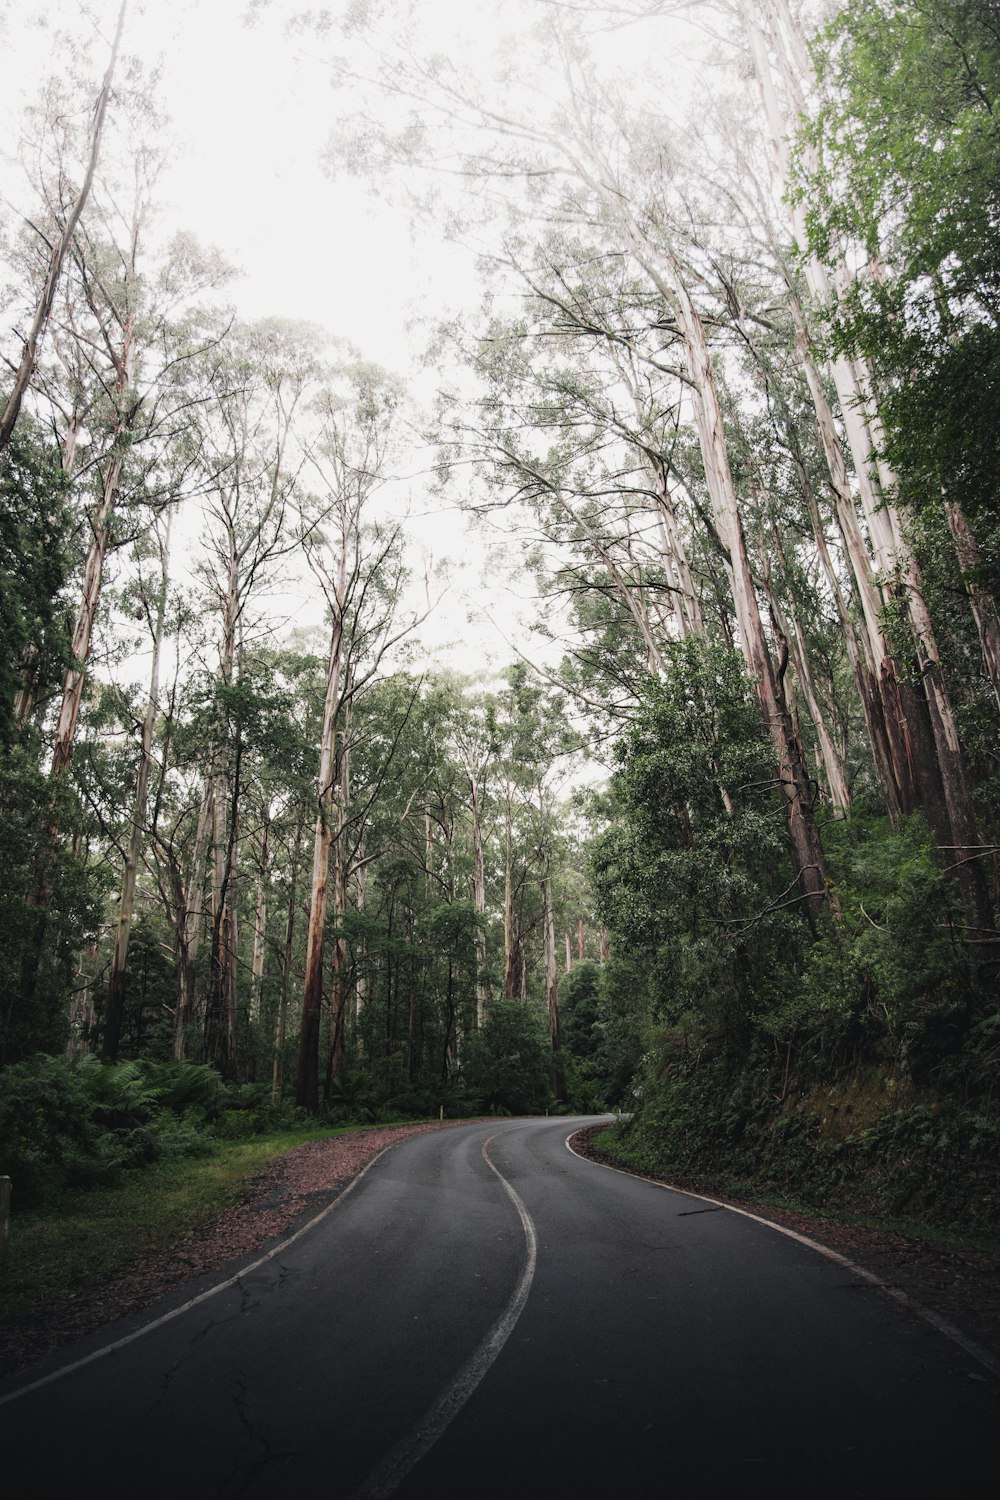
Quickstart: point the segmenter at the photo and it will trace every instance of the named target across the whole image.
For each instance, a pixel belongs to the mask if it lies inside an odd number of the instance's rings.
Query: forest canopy
[[[461,7],[441,33],[407,0],[286,17],[257,4],[245,23],[335,84],[309,150],[326,172],[314,190],[345,204],[359,181],[434,242],[463,252],[476,287],[465,309],[426,307],[389,366],[318,322],[243,313],[232,258],[171,217],[168,110],[183,109],[144,54],[143,15],[109,1],[54,35],[48,73],[24,107],[18,205],[3,208],[4,379],[0,423],[0,1113],[59,1098],[87,1141],[114,1069],[173,1142],[188,1107],[223,1118],[211,1078],[259,1108],[363,1119],[493,1111],[624,1110],[635,1151],[695,1171],[727,1160],[832,1190],[906,1149],[932,1151],[926,1119],[944,1117],[924,1211],[995,1144],[991,1111],[1000,1033],[998,892],[1000,343],[1000,18],[995,5],[957,0],[721,0],[514,7],[506,34],[492,7]],[[461,644],[438,644],[447,551],[482,569]],[[855,1131],[832,1127],[822,1092],[864,1100]],[[78,1158],[42,1141],[34,1161]]]

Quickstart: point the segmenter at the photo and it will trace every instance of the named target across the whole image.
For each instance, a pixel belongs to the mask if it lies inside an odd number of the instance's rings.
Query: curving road
[[[413,1137],[390,1149],[312,1228],[223,1284],[180,1312],[180,1297],[0,1387],[0,1492],[9,1500],[97,1495],[126,1500],[282,1500],[317,1495],[326,1500],[485,1500],[617,1496],[744,1497],[979,1497],[996,1492],[1000,1460],[1000,1385],[972,1357],[837,1264],[754,1220],[579,1159],[564,1144],[583,1120],[547,1119],[475,1124]],[[115,1352],[89,1357],[123,1338]]]

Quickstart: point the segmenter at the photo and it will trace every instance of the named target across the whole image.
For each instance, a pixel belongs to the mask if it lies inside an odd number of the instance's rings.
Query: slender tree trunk
[[[480,917],[485,916],[486,906],[485,865],[479,799],[479,787],[475,774],[470,770],[469,777],[474,861],[473,880],[474,907]],[[475,941],[477,973],[476,978],[476,1028],[481,1029],[484,1022],[488,996],[484,973],[486,961],[486,934],[481,923],[477,928]]]
[[[663,557],[669,561],[680,602],[680,615],[684,634],[704,636],[704,623],[689,561],[680,533],[676,511],[663,464],[659,463],[655,465],[654,481],[658,505],[658,519],[661,532]]]
[[[103,1054],[106,1059],[117,1058],[123,1014],[127,960],[152,767],[152,746],[159,705],[159,675],[169,581],[170,518],[161,548],[161,582],[157,598],[148,699],[144,718],[129,843],[125,863],[107,996]]]
[[[910,744],[924,806],[939,841],[959,851],[970,849],[977,840],[964,761],[949,693],[941,668],[932,622],[924,599],[920,572],[906,536],[906,517],[899,514],[890,498],[897,480],[882,456],[884,445],[870,374],[862,361],[835,360],[833,371],[866,519],[883,578],[889,580],[898,570],[924,688],[936,760],[934,766],[925,748]],[[786,127],[773,85],[768,50],[770,44],[797,117],[805,114],[802,84],[789,62],[784,43],[785,36],[798,57],[805,54],[797,26],[785,0],[775,0],[779,9],[770,8],[774,20],[766,36],[751,12],[747,11],[747,27],[758,81],[783,176],[787,179]],[[992,921],[984,884],[976,864],[959,863],[958,877],[971,912],[983,926]],[[810,288],[821,305],[829,300],[830,287],[826,272],[814,256],[805,265]],[[842,261],[834,273],[837,295],[842,298],[851,284],[851,272]],[[802,205],[794,204],[795,228],[801,244],[807,243]],[[909,728],[916,728],[916,714],[909,716]]]
[[[505,811],[504,876],[504,994],[506,999],[513,999],[516,992],[514,917],[513,884],[513,833],[510,791],[508,786]]]
[[[347,813],[350,803],[350,778],[349,717],[344,726],[344,748],[341,752],[335,811],[336,822],[332,853],[332,882],[333,914],[336,933],[333,941],[329,1064],[327,1072],[327,1098],[331,1084],[344,1069],[346,1050],[347,995],[349,963],[348,945],[344,929],[347,909],[348,872],[346,840]]]
[[[186,1053],[186,1028],[195,1021],[196,988],[196,962],[205,923],[205,891],[209,841],[214,819],[214,781],[207,778],[200,804],[194,846],[178,929],[178,1001],[175,1015],[174,1060],[183,1060]]]
[[[204,1030],[206,1060],[215,1064],[226,1080],[235,1080],[237,1072],[237,994],[236,971],[238,933],[237,928],[237,883],[240,803],[242,792],[243,733],[238,728],[235,741],[232,776],[218,778],[215,793],[215,848],[213,894],[212,951]]]
[[[977,574],[982,562],[980,551],[960,505],[956,502],[946,500],[944,506],[946,515],[978,633],[985,671],[992,687],[995,699],[1000,707],[1000,624],[994,597],[977,582]]]
[[[368,948],[367,939],[363,928],[361,932],[354,994],[355,998],[355,1021],[359,1023],[365,1010],[368,994]],[[367,891],[367,864],[361,862],[355,870],[355,906],[360,917],[365,911]],[[359,1026],[356,1030],[356,1044],[361,1046],[361,1036]]]
[[[837,612],[838,620],[862,709],[877,775],[885,795],[888,814],[894,824],[898,823],[903,807],[893,742],[886,725],[886,704],[880,689],[880,680],[874,670],[867,631],[860,638],[841,591],[840,581],[831,557],[817,502],[804,467],[800,466],[802,490],[810,520],[822,570]],[[906,785],[910,784],[908,757],[905,761]]]
[[[69,1008],[69,1022],[66,1054],[70,1059],[83,1057],[91,1051],[91,1039],[95,1025],[94,976],[98,966],[98,945],[96,941],[88,945],[76,975],[78,987],[74,992]]]
[[[266,952],[266,929],[267,921],[271,814],[269,807],[265,805],[262,816],[261,841],[255,904],[255,918],[251,973],[250,1019],[253,1027],[258,1028],[261,1017],[261,1004]]]
[[[251,1082],[256,1080],[266,951],[266,934],[268,907],[270,815],[270,809],[266,802],[263,809],[259,861],[254,904],[254,928],[252,952],[249,1015],[249,1043],[244,1060],[245,1077]]]
[[[314,837],[310,905],[296,1089],[296,1105],[316,1113],[319,1103],[319,1051],[325,935],[330,869],[330,854],[334,831],[334,790],[337,773],[336,754],[336,716],[340,701],[341,674],[342,618],[336,614],[332,629],[323,717],[318,786],[318,808]]]
[[[816,736],[819,761],[826,781],[831,805],[838,814],[845,815],[849,812],[851,801],[843,767],[818,700],[806,645],[795,627],[786,620],[769,582],[765,585],[768,604],[775,632],[784,643],[804,697]]]
[[[415,1053],[416,1011],[416,989],[414,915],[412,906],[408,904],[406,912],[406,922],[407,942],[410,953],[409,976],[407,999],[407,1055],[406,1074],[408,1083],[412,1085],[417,1071],[417,1059]]]
[[[46,277],[15,375],[14,384],[0,419],[0,452],[8,445],[18,418],[23,400],[33,375],[40,341],[49,321],[63,267],[91,189],[99,155],[105,119],[127,8],[127,0],[121,2],[109,61],[95,108],[91,129],[89,154],[83,182],[66,218],[61,231],[52,248]]]
[[[717,529],[730,555],[734,605],[744,653],[756,682],[763,720],[776,754],[779,786],[796,878],[810,922],[816,923],[827,901],[827,867],[815,822],[801,743],[793,730],[781,682],[774,672],[760,616],[735,490],[732,479],[709,347],[700,318],[673,258],[667,257],[674,285],[667,287],[659,276],[655,278],[675,310],[686,348],[701,451]]]
[[[276,1022],[272,1079],[272,1103],[280,1102],[283,1090],[284,1054],[290,993],[298,881],[301,859],[301,850],[305,827],[305,807],[297,824],[290,871],[289,899],[287,908],[282,968],[282,983]]]
[[[557,966],[554,915],[548,853],[543,854],[541,885],[543,913],[543,935],[546,1002],[549,1022],[553,1091],[557,1099],[563,1104],[566,1099],[566,1088],[562,1061],[558,1003],[558,971]]]
[[[123,456],[119,451],[111,458],[103,486],[101,502],[92,522],[93,536],[84,569],[82,598],[75,626],[71,649],[72,664],[67,670],[53,748],[51,772],[54,777],[65,773],[71,761],[90,651],[92,635],[101,593],[104,565],[110,534],[110,526],[120,480]]]

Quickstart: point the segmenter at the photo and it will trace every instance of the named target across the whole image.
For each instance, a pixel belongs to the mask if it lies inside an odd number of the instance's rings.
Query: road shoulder
[[[818,1212],[792,1209],[761,1198],[722,1190],[717,1183],[673,1175],[634,1173],[682,1190],[711,1197],[796,1232],[845,1257],[912,1301],[954,1324],[968,1339],[1000,1358],[1000,1257],[981,1250],[949,1247],[895,1230],[878,1229],[824,1216]],[[633,1169],[592,1143],[604,1124],[573,1133],[572,1148],[590,1160],[628,1172]]]

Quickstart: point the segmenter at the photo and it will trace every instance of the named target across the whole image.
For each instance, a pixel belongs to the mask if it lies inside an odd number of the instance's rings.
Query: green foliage
[[[462,1079],[469,1093],[479,1099],[483,1108],[490,1113],[519,1114],[540,1113],[549,1105],[551,1090],[551,1072],[547,1019],[539,1006],[531,1002],[495,1000],[488,1008],[482,1029],[466,1039],[462,1060]]]
[[[669,648],[669,676],[649,688],[642,709],[618,748],[619,767],[612,785],[608,830],[592,846],[599,910],[624,951],[637,961],[650,1017],[661,1020],[698,1011],[710,1032],[736,1045],[749,1019],[778,1005],[800,962],[804,938],[801,922],[788,909],[791,875],[771,771],[771,757],[742,659],[736,652],[690,639]]]
[[[916,1077],[962,1044],[978,996],[966,948],[959,942],[955,924],[962,922],[956,893],[942,869],[924,819],[916,814],[895,831],[883,820],[854,819],[830,839],[843,919],[829,927],[811,954],[799,1012],[783,1016],[785,1031],[801,1029],[835,1052],[853,1041],[855,1050],[876,1046]]]
[[[754,1192],[786,1201],[895,1220],[913,1220],[929,1226],[948,1227],[995,1238],[1000,1228],[1000,1126],[988,1114],[957,1101],[922,1103],[881,1110],[874,1122],[836,1139],[826,1135],[816,1114],[775,1114],[767,1108],[766,1084],[777,1087],[780,1069],[767,1065],[762,1055],[757,1057],[757,1076],[728,1073],[717,1065],[672,1067],[662,1079],[654,1101],[603,1135],[600,1144],[636,1169],[737,1193],[751,1186]]]
[[[40,1047],[57,1051],[65,1042],[69,1001],[73,986],[76,955],[99,922],[108,883],[108,871],[89,863],[68,841],[56,841],[54,828],[72,829],[80,814],[72,787],[55,783],[38,767],[37,748],[27,735],[0,757],[0,841],[4,850],[0,866],[0,1063],[29,1056]],[[36,898],[44,885],[48,909],[41,909]]]
[[[816,49],[827,98],[810,136],[821,166],[801,179],[801,191],[811,205],[809,219],[812,247],[833,262],[852,241],[871,259],[879,274],[859,277],[833,321],[833,336],[840,349],[869,358],[879,379],[888,454],[900,475],[904,498],[920,506],[944,496],[959,500],[971,517],[994,514],[1000,458],[1000,32],[995,7],[962,0],[850,0]]]
[[[331,1118],[344,1123],[368,1124],[375,1120],[377,1093],[372,1077],[362,1069],[343,1069],[333,1081],[329,1093],[328,1107]]]
[[[62,594],[68,573],[68,518],[64,480],[56,454],[47,448],[24,420],[0,458],[0,847],[0,1062],[25,1055],[40,1046],[58,1047],[63,1039],[74,957],[83,939],[96,923],[102,881],[67,844],[55,846],[53,828],[72,830],[79,820],[73,791],[52,785],[40,767],[42,740],[36,725],[39,710],[63,675],[69,648],[68,608]],[[44,882],[49,908],[58,915],[48,932],[35,897]],[[19,691],[29,708],[21,723],[14,711]]]
[[[68,574],[68,516],[64,498],[65,482],[56,456],[36,441],[27,422],[20,422],[9,445],[0,455],[0,750],[9,748],[15,736],[13,708],[17,691],[28,683],[35,697],[43,697],[55,682],[68,656],[69,632],[67,608],[60,595]]]
[[[0,1072],[0,1171],[13,1179],[18,1207],[44,1201],[60,1190],[114,1184],[124,1170],[184,1156],[208,1154],[215,1139],[236,1139],[259,1133],[277,1123],[266,1088],[258,1085],[225,1085],[214,1068],[199,1064],[132,1060],[108,1065],[90,1056],[78,1062],[42,1054]]]
[[[894,829],[884,817],[858,814],[823,829],[838,905],[815,936],[794,912],[782,838],[767,777],[767,749],[739,658],[716,647],[687,641],[671,651],[669,676],[653,689],[619,748],[619,767],[602,810],[609,826],[592,847],[598,898],[617,955],[596,978],[586,969],[563,983],[567,1028],[588,1077],[603,1081],[607,1101],[622,1104],[634,1117],[619,1139],[620,1150],[638,1166],[721,1183],[743,1180],[818,1202],[872,1204],[879,1212],[912,1212],[938,1221],[955,1211],[962,1193],[947,1184],[974,1178],[982,1191],[974,1222],[992,1223],[1000,1207],[1000,1184],[988,1165],[990,1092],[998,1051],[995,1001],[975,975],[963,937],[961,907],[924,820],[916,814]],[[815,1094],[867,1068],[892,1079],[908,1100],[898,1119],[888,1092],[852,1133],[831,1133]],[[612,1067],[627,1058],[636,1069],[632,1079]]]

